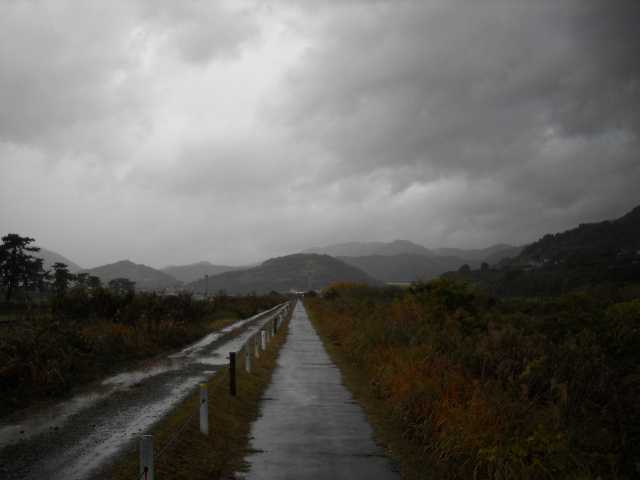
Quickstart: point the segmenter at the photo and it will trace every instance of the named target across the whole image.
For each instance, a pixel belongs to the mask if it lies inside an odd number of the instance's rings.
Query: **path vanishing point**
[[[257,451],[246,459],[251,466],[246,478],[252,480],[323,479],[337,480],[370,479],[383,480],[399,478],[381,448],[373,441],[373,432],[364,412],[341,382],[341,373],[329,357],[321,341],[310,322],[303,304],[298,301],[290,321],[288,337],[280,352],[278,363],[261,405],[261,417],[252,424],[251,448]]]

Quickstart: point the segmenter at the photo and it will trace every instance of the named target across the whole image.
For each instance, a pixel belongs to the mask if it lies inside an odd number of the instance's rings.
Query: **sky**
[[[224,264],[245,264],[322,245],[350,241],[407,239],[431,247],[482,247],[500,242],[523,244],[582,223],[618,217],[640,203],[640,2],[621,0],[335,0],[109,0],[0,0],[0,233],[20,233],[88,268],[126,258],[158,267],[204,260]]]

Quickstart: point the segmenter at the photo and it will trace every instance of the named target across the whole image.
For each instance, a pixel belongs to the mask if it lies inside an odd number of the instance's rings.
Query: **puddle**
[[[164,374],[176,375],[178,371],[185,369],[185,375],[195,375],[182,383],[166,397],[151,404],[131,424],[145,428],[149,427],[147,420],[164,414],[186,395],[185,391],[194,387],[197,383],[216,371],[206,367],[227,365],[230,351],[237,351],[261,326],[253,325],[237,337],[212,351],[206,349],[225,335],[243,327],[247,324],[263,317],[265,323],[282,306],[280,305],[269,310],[236,322],[217,332],[211,333],[177,353],[168,356],[145,368],[122,372],[109,377],[90,387],[84,392],[45,409],[33,408],[6,419],[4,424],[0,424],[0,449],[10,445],[22,442],[53,429],[60,429],[68,422],[69,418],[91,407],[117,392],[128,390],[134,387],[144,389],[146,381]],[[115,435],[122,439],[122,428]],[[124,431],[129,433],[132,429],[127,426]],[[92,439],[95,432],[86,437]],[[112,420],[108,419],[107,424],[112,424]]]
[[[198,375],[189,378],[173,387],[165,397],[148,404],[119,411],[115,416],[111,418],[108,424],[98,428],[70,450],[66,452],[63,458],[57,459],[44,468],[56,471],[56,478],[72,479],[77,478],[88,478],[88,475],[106,460],[116,454],[123,445],[133,440],[157,421],[164,416],[189,395],[198,384],[207,380],[208,375]],[[155,445],[156,451],[163,445]],[[156,464],[163,458],[155,458]]]
[[[69,400],[40,411],[33,411],[31,415],[15,423],[0,426],[0,447],[2,447],[23,441],[49,430],[60,428],[71,416],[92,405],[109,395],[110,392],[94,392],[83,395],[79,395]]]

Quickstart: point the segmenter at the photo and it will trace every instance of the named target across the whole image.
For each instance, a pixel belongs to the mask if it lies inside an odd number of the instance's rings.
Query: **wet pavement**
[[[236,322],[220,331],[212,333],[180,351],[149,363],[146,367],[119,373],[89,386],[72,398],[44,408],[29,409],[2,421],[0,425],[0,476],[3,480],[26,479],[68,480],[107,477],[110,463],[127,448],[135,448],[135,441],[138,435],[148,430],[194,390],[199,383],[204,381],[226,364],[229,352],[236,351],[267,322],[280,311],[280,306],[252,317]]]
[[[356,403],[341,381],[341,374],[326,352],[308,317],[303,305],[300,301],[294,310],[287,340],[281,351],[271,384],[266,391],[261,408],[261,416],[252,426],[251,448],[258,452],[246,458],[251,467],[245,478],[253,480],[320,479],[324,480],[357,479],[400,479],[381,449],[373,440],[373,432],[361,407]]]

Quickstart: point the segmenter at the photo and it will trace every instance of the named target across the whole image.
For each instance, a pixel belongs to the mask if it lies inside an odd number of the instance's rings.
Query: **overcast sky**
[[[42,1],[0,0],[0,234],[17,231],[87,267],[126,258],[155,266],[206,260],[218,263],[248,263],[314,246],[346,241],[407,239],[429,246],[481,247],[498,242],[523,243],[585,222],[617,217],[640,202],[640,1],[323,0],[202,0]]]

